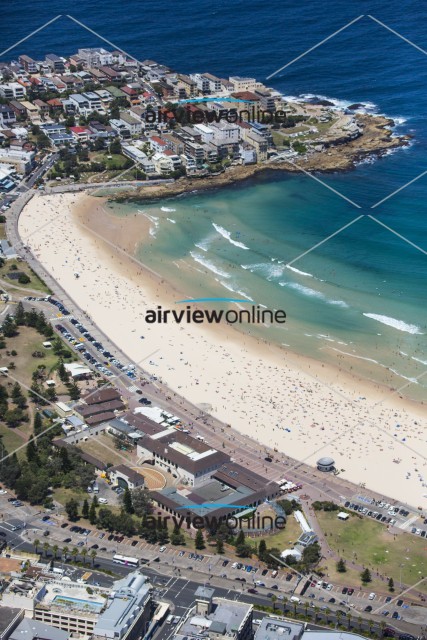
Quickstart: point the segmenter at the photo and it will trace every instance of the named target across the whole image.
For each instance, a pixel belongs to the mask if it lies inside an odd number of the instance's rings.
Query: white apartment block
[[[230,144],[239,142],[240,128],[237,124],[229,123],[225,121],[221,121],[218,123],[212,123],[210,127],[214,134],[213,141],[218,144]]]
[[[25,98],[26,94],[26,90],[24,86],[19,83],[15,82],[11,82],[9,83],[5,83],[0,85],[0,96],[8,100],[14,100],[12,99],[19,100]]]
[[[194,128],[201,136],[201,141],[204,143],[208,143],[213,141],[214,139],[214,132],[212,129],[205,125],[201,124],[196,124],[195,123]]]

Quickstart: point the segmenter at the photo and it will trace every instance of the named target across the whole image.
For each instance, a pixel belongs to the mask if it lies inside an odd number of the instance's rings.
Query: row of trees
[[[97,556],[97,553],[95,549],[89,550],[83,546],[80,550],[77,546],[70,549],[67,545],[61,549],[57,544],[51,545],[46,541],[42,543],[39,539],[35,539],[33,543],[36,551],[42,550],[46,558],[50,549],[53,555],[53,561],[59,559],[68,560],[71,556],[75,562],[80,555],[85,565],[88,554],[92,561],[92,565],[93,567]]]

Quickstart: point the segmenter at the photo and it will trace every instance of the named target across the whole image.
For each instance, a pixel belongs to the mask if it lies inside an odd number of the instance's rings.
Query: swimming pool
[[[94,612],[98,613],[103,607],[105,603],[95,602],[91,601],[62,595],[56,595],[53,599],[53,603],[62,607],[67,608],[71,608]]]

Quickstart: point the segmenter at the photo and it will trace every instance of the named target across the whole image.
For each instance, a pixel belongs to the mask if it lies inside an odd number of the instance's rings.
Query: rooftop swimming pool
[[[59,606],[66,608],[70,608],[99,613],[103,607],[105,603],[96,602],[88,600],[81,599],[63,595],[56,595],[53,599],[53,603]]]

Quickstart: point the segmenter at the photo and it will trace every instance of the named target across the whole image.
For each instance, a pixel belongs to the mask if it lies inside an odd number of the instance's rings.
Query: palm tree
[[[386,625],[385,621],[381,621],[380,623],[381,633],[381,638],[385,637],[384,636],[384,632]]]
[[[315,617],[315,623],[316,623],[318,619],[318,615],[320,611],[319,609],[320,608],[316,606],[314,607]]]
[[[69,552],[69,548],[68,546],[64,546],[62,550],[62,555],[65,561],[66,561],[68,552]]]
[[[43,543],[43,550],[45,554],[46,557],[47,555],[47,551],[49,550],[50,546],[48,542],[47,541]]]
[[[340,625],[341,617],[342,617],[342,613],[338,610],[337,612],[336,610],[336,617],[338,626]]]
[[[275,608],[277,600],[277,597],[274,593],[271,597],[271,601],[273,606],[273,613],[275,610]]]
[[[57,553],[59,549],[59,548],[57,544],[56,544],[52,546],[52,549],[54,556],[55,561],[57,557]]]
[[[90,556],[92,560],[92,567],[94,567],[95,559],[97,556],[96,550],[92,550],[90,553]]]
[[[328,622],[329,616],[331,614],[331,610],[328,608],[326,608],[325,613],[326,618],[326,622]]]
[[[79,552],[79,551],[77,547],[75,547],[71,550],[71,554],[73,557],[75,562]]]
[[[284,596],[282,601],[283,613],[285,613],[286,607],[288,601],[287,597]]]
[[[33,542],[34,547],[37,554],[37,549],[40,544],[40,540],[39,539],[35,539]]]
[[[83,563],[86,564],[86,557],[88,552],[86,548],[84,547],[81,551],[81,555],[83,558]]]
[[[347,618],[348,629],[350,629],[351,621],[352,617],[351,612],[348,612],[346,616]]]

